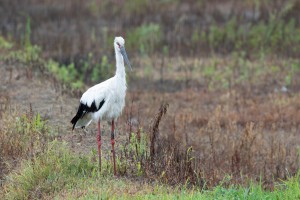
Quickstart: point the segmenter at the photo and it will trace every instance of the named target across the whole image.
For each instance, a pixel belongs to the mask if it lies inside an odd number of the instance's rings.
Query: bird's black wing
[[[96,112],[101,109],[101,108],[105,102],[104,98],[100,103],[98,107],[96,105],[95,101],[92,102],[91,106],[88,106],[86,102],[85,104],[81,102],[80,102],[78,110],[76,114],[71,121],[71,122],[73,125],[73,129],[74,129],[77,122],[77,121],[85,116],[85,114],[92,112]]]

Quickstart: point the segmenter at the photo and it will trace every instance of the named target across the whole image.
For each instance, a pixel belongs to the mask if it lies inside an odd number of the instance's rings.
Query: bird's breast
[[[118,118],[122,112],[123,109],[125,105],[126,85],[125,87],[121,86],[120,86],[113,88],[110,94],[107,102],[104,103],[108,103],[107,104],[99,114],[103,120],[104,119],[109,120]]]

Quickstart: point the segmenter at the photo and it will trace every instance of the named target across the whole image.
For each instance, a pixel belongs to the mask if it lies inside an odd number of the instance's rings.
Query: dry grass
[[[243,43],[247,34],[247,30],[251,30],[252,26],[270,22],[275,18],[284,20],[278,32],[291,26],[284,26],[293,21],[297,29],[299,25],[299,1],[286,1],[282,0],[269,2],[251,0],[246,2],[242,1],[237,2],[233,0],[220,1],[204,1],[200,2],[194,1],[158,1],[150,4],[146,0],[138,1],[134,0],[126,1],[99,0],[91,1],[74,1],[70,0],[58,1],[38,1],[34,0],[18,1],[4,0],[2,6],[6,12],[1,12],[1,33],[7,36],[12,36],[21,44],[26,43],[24,38],[30,38],[32,43],[40,45],[47,52],[46,56],[57,59],[63,63],[68,63],[73,60],[79,66],[81,59],[85,59],[91,51],[96,55],[111,55],[107,53],[113,47],[107,41],[113,41],[112,35],[132,35],[133,29],[144,24],[156,23],[160,25],[163,33],[163,37],[156,49],[157,54],[161,53],[163,45],[169,45],[169,52],[173,55],[194,55],[212,53],[226,53],[233,50],[235,34],[239,32],[246,32],[236,39]],[[263,38],[265,42],[271,39],[270,46],[278,40],[283,39],[287,41],[289,46],[297,46],[289,40],[296,35],[286,35],[280,32],[276,37],[268,38],[268,34]],[[289,55],[291,51],[298,55],[293,48],[285,48],[276,44],[272,49],[276,49],[281,53]],[[246,41],[246,47],[240,46],[251,51],[252,43],[256,47],[262,44],[254,38],[250,41]],[[26,35],[26,18],[31,17],[31,36]],[[223,34],[223,30],[232,18],[238,23]],[[137,38],[132,37],[132,53],[143,47],[136,43]],[[210,37],[206,36],[203,40],[203,33],[210,33],[210,26],[216,24],[215,31]],[[270,35],[278,31],[272,26],[270,30]],[[257,48],[253,48],[253,53],[256,53]],[[261,35],[258,28],[258,37]],[[275,25],[279,24],[275,20]],[[221,27],[220,31],[216,27]]]
[[[196,185],[209,187],[217,185],[221,182],[240,184],[248,184],[250,180],[261,181],[265,187],[272,189],[276,181],[287,178],[292,175],[296,174],[299,168],[299,156],[298,152],[300,115],[300,96],[296,94],[292,95],[276,93],[262,96],[244,94],[242,90],[236,89],[231,94],[225,93],[185,90],[174,93],[139,92],[131,94],[135,99],[132,110],[132,118],[136,117],[135,113],[139,112],[139,116],[144,116],[140,121],[140,126],[145,127],[148,123],[152,124],[148,131],[150,139],[150,151],[155,157],[143,166],[149,177],[159,177],[162,181],[173,184],[189,182]],[[167,109],[162,105],[157,116],[155,112],[161,102],[166,102],[170,105],[167,112],[163,108]],[[154,116],[153,122],[149,121]]]
[[[2,117],[0,121],[1,130],[0,131],[0,178],[2,179],[9,171],[13,169],[19,164],[22,159],[32,159],[44,151],[46,143],[49,138],[49,129],[41,118],[39,114],[34,114],[30,105],[27,113],[23,114],[19,114],[18,109],[7,108],[4,112],[1,113]]]
[[[153,90],[145,84],[152,84],[159,77],[159,73],[141,84],[134,82],[144,77],[137,69],[137,79],[129,79],[131,88],[126,102],[130,102],[118,123],[121,133],[127,132],[131,141],[133,131],[136,133],[135,142],[132,146],[130,140],[126,144],[130,146],[120,158],[120,174],[131,175],[145,175],[150,178],[159,179],[169,184],[186,183],[193,184],[203,187],[215,186],[221,182],[245,184],[251,179],[257,181],[262,180],[264,185],[269,188],[273,188],[275,181],[286,178],[296,173],[299,167],[298,148],[299,140],[298,136],[300,120],[298,80],[295,80],[287,92],[273,90],[283,84],[285,73],[277,72],[273,74],[265,69],[277,63],[271,63],[261,70],[263,75],[256,79],[248,82],[248,78],[240,86],[237,81],[228,88],[219,88],[207,89],[210,80],[213,81],[214,75],[204,76],[198,72],[212,63],[217,63],[214,74],[222,74],[224,70],[224,64],[234,62],[226,59],[216,61],[215,58],[205,64],[199,64],[200,68],[192,69],[189,80],[195,81],[195,85],[186,85],[183,80],[179,80],[179,84],[185,84],[179,89],[173,85],[168,85],[167,80],[172,80],[172,75],[184,77],[185,70],[176,70],[177,65],[174,64],[161,84],[171,88],[171,93],[166,90]],[[11,141],[8,136],[21,137],[20,132],[16,132],[14,117],[7,119],[3,126],[13,125],[9,127],[10,133],[2,131],[3,141]],[[25,117],[19,116],[21,124],[31,127],[33,117],[30,107]],[[138,145],[143,132],[149,133],[147,142],[141,146]],[[22,152],[31,146],[22,146],[15,148],[16,156],[22,156]],[[44,83],[31,90],[31,93],[39,93],[39,87],[46,88],[48,84]],[[43,109],[47,107],[41,100],[35,99],[36,103]],[[26,77],[21,83],[25,90],[30,78]],[[42,97],[46,99],[54,98],[53,91]],[[231,73],[230,79],[239,78],[239,73]],[[160,107],[162,102],[166,102],[169,106]],[[57,114],[64,117],[62,109]],[[194,64],[197,60],[185,60]],[[278,79],[279,83],[269,84]],[[255,62],[247,65],[263,64]],[[84,148],[76,148],[79,153]],[[4,147],[6,153],[10,147]],[[200,81],[196,82],[197,74]],[[3,103],[10,99],[4,98]],[[17,95],[23,95],[21,90]],[[64,110],[71,110],[70,106]],[[89,144],[89,151],[93,146]],[[67,102],[64,98],[61,103]],[[18,146],[20,143],[11,143]],[[14,156],[7,154],[8,158]],[[39,132],[33,131],[34,135]],[[52,120],[59,123],[57,119]],[[240,67],[236,67],[237,72]]]
[[[261,181],[264,187],[273,189],[276,182],[280,179],[286,179],[295,174],[299,168],[299,158],[298,154],[300,113],[299,78],[299,62],[295,60],[284,60],[267,58],[257,61],[250,58],[240,58],[240,54],[223,58],[196,59],[178,57],[174,59],[169,57],[156,59],[152,57],[132,60],[139,67],[129,80],[130,89],[127,102],[131,102],[120,121],[121,131],[126,132],[124,127],[128,127],[127,132],[129,139],[127,146],[120,156],[119,173],[126,176],[132,174],[153,179],[158,179],[166,183],[175,184],[179,183],[188,185],[192,184],[201,187],[210,187],[222,184],[226,186],[230,184],[247,184],[250,180]],[[29,158],[41,152],[45,143],[44,136],[47,131],[42,121],[38,119],[38,115],[33,115],[31,107],[25,116],[6,109],[10,98],[1,95],[0,104],[1,113],[0,148],[1,155],[0,170],[8,169],[8,163],[13,163],[20,158]],[[27,91],[25,84],[33,78],[30,69],[40,66],[26,66],[26,80],[22,85]],[[67,42],[61,46],[68,48],[72,46],[65,44],[72,41],[59,36],[58,40]],[[142,141],[141,136],[144,131],[149,137],[145,144],[141,145]],[[72,50],[67,49],[67,54],[53,56],[72,57]],[[70,104],[75,99],[63,99],[60,103]],[[48,104],[38,100],[40,107],[46,108]],[[72,110],[68,108],[58,114],[65,117],[64,112]],[[61,87],[59,82],[53,79],[54,84]],[[281,91],[282,86],[287,87],[287,91]],[[49,100],[49,94],[45,94],[44,99]],[[169,106],[160,104],[165,101]],[[40,124],[37,128],[36,121]],[[84,148],[78,148],[78,152]],[[36,90],[40,88],[31,88]]]

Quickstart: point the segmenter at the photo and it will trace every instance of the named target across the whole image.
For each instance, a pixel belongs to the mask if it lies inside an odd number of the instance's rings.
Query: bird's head
[[[123,58],[130,69],[131,70],[132,70],[131,65],[128,58],[125,48],[125,40],[121,37],[115,37],[114,44],[114,48],[115,46],[116,51],[120,52],[123,57]]]

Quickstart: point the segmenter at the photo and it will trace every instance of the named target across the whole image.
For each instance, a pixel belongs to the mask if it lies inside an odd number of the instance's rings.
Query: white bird
[[[82,95],[77,113],[71,121],[73,128],[84,128],[90,124],[93,120],[98,122],[98,132],[97,139],[98,145],[99,165],[101,171],[101,138],[100,121],[102,120],[111,121],[111,140],[113,157],[114,167],[114,174],[116,175],[115,153],[114,148],[115,141],[114,140],[114,123],[117,119],[121,113],[125,105],[126,85],[126,76],[124,64],[124,59],[131,71],[131,66],[129,61],[127,55],[124,45],[125,45],[125,40],[121,37],[115,37],[114,44],[115,53],[116,59],[116,74],[111,78],[90,88]]]

